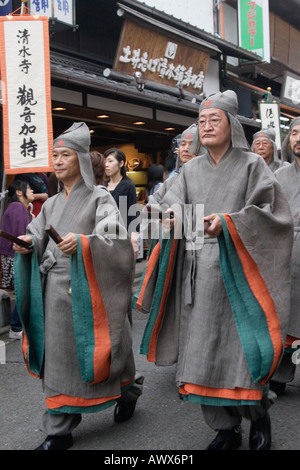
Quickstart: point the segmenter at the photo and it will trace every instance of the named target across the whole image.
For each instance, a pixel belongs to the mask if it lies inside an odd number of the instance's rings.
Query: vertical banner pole
[[[27,0],[21,0],[22,2],[21,9],[21,13],[19,14],[24,15],[25,5],[26,2],[27,4]]]

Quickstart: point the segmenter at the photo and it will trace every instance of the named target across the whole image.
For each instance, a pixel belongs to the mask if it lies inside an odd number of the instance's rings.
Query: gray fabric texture
[[[300,169],[296,160],[291,164],[279,169],[275,172],[275,176],[278,180],[286,196],[289,203],[293,218],[294,226],[294,236],[292,256],[291,277],[291,307],[289,327],[287,333],[300,339],[300,314],[299,310],[300,302],[300,291],[299,287],[300,271]]]

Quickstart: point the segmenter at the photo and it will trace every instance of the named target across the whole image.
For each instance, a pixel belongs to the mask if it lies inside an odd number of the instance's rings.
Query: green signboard
[[[238,0],[239,35],[239,46],[257,54],[263,61],[270,62],[270,51],[269,28],[269,0],[259,0],[255,1],[243,0]]]

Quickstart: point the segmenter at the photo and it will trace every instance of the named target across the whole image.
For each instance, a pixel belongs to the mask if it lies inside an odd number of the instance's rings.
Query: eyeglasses
[[[205,127],[208,124],[212,127],[214,128],[219,126],[222,120],[222,118],[213,117],[213,118],[207,120],[203,118],[200,118],[197,123],[200,129]]]

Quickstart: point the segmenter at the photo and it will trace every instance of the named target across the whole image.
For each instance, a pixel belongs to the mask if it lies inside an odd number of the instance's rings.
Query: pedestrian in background
[[[147,200],[148,200],[150,196],[154,194],[160,187],[163,183],[164,179],[164,166],[159,164],[153,164],[148,168],[147,177],[148,179],[146,187],[146,196]]]
[[[138,246],[137,242],[139,229],[137,209],[137,204],[136,189],[134,184],[126,174],[126,156],[120,149],[114,148],[110,148],[104,152],[105,164],[105,173],[108,178],[105,182],[105,185],[115,200],[127,229],[131,239],[135,257],[137,258],[138,254]]]
[[[2,217],[0,229],[16,237],[25,234],[27,226],[32,219],[32,215],[30,211],[34,196],[33,191],[25,181],[15,180],[8,186],[8,206]],[[14,252],[12,242],[0,237],[0,250],[1,258],[2,280],[2,289],[14,289]],[[22,335],[22,325],[19,318],[16,306],[15,305],[10,321],[10,325],[9,338],[14,339],[21,339]]]
[[[34,195],[33,208],[33,215],[36,217],[39,213],[44,202],[47,200],[48,196],[47,192],[48,178],[45,173],[24,173],[16,175],[16,179],[24,181],[28,183],[33,191]]]
[[[105,160],[104,155],[97,151],[92,151],[91,153],[90,151],[90,156],[94,173],[96,180],[96,184],[99,185],[104,185],[105,169]]]

